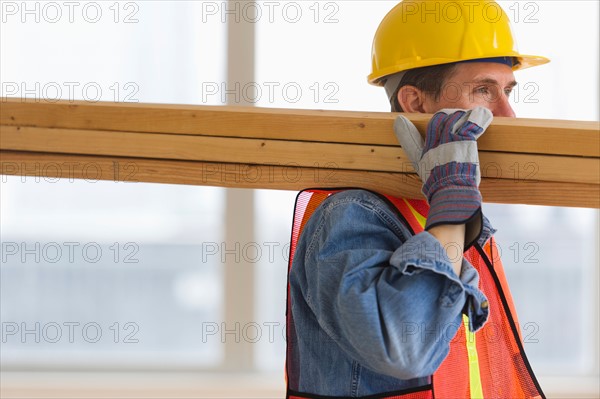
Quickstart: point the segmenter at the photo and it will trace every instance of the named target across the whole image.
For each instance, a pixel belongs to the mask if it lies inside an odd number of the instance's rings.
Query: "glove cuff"
[[[431,169],[430,174],[422,187],[422,191],[431,205],[433,203],[432,198],[440,191],[453,187],[457,189],[476,189],[478,185],[477,178],[479,166],[476,164],[452,161],[442,165],[437,165]]]
[[[429,200],[430,208],[426,223],[425,230],[439,225],[450,224],[456,225],[461,224],[466,224],[465,243],[465,250],[474,244],[481,234],[483,224],[481,206],[482,198],[480,192],[476,187],[450,186],[436,191]]]

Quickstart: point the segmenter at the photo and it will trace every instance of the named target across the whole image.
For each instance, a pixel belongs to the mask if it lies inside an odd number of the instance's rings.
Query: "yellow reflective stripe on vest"
[[[463,321],[465,329],[466,339],[465,339],[468,356],[469,365],[470,397],[472,399],[483,399],[483,392],[481,380],[475,334],[469,330],[469,319],[467,315],[463,315]],[[403,200],[408,207],[414,217],[423,229],[427,220],[415,210],[407,200],[403,198]]]
[[[476,345],[476,338],[474,333],[469,330],[469,319],[467,315],[463,315],[463,320],[466,336],[466,346],[468,355],[469,367],[470,395],[470,399],[484,399],[482,388],[477,350]]]
[[[418,211],[416,211],[406,199],[402,198],[402,199],[410,210],[412,214],[415,218],[422,228],[424,228],[426,223],[426,218],[421,215]]]

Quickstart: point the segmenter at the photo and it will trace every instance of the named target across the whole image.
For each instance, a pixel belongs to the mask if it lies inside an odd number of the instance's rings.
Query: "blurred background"
[[[284,397],[286,271],[295,192],[98,181],[91,175],[85,180],[1,176],[0,207],[1,217],[0,318],[2,329],[0,357],[1,397]],[[367,85],[372,37],[380,20],[397,3],[392,1],[152,1],[0,1],[2,23],[0,33],[0,78],[3,97],[26,97],[34,101],[70,100],[248,106],[385,112],[390,109],[382,89]],[[599,271],[599,210],[490,204],[483,208],[498,230],[497,238],[517,308],[529,361],[549,397],[599,397]],[[599,121],[598,1],[547,1],[499,1],[513,22],[521,53],[551,57],[551,64],[515,73],[519,83],[511,97],[518,117]]]

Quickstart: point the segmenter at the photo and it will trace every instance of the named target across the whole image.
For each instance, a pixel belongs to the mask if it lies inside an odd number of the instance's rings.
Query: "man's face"
[[[431,96],[427,96],[423,104],[425,112],[434,113],[444,108],[471,109],[478,106],[486,107],[496,116],[515,117],[515,114],[509,102],[509,96],[516,83],[512,70],[509,66],[500,63],[480,62],[458,64],[453,74],[447,79],[437,100]]]

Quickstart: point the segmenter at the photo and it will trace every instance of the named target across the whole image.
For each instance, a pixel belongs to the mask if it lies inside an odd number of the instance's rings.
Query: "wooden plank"
[[[7,150],[145,158],[220,162],[224,161],[241,164],[289,165],[330,169],[344,169],[385,172],[414,172],[411,162],[399,146],[378,146],[368,145],[223,137],[141,133],[71,129],[0,126],[0,148]],[[600,159],[530,154],[517,154],[482,151],[480,155],[482,176],[515,180],[551,181],[596,184],[600,181]]]
[[[183,105],[66,101],[51,102],[28,99],[1,98],[0,124],[5,125],[136,132],[237,137],[383,145],[397,145],[392,129],[396,113],[275,109],[267,108]],[[479,142],[479,150],[505,152],[600,157],[599,122],[551,120],[497,117]],[[431,116],[424,114],[406,114],[422,133]]]
[[[255,165],[193,161],[149,159],[121,157],[79,155],[10,151],[0,151],[0,172],[4,175],[21,176],[19,181],[44,181],[53,182],[60,178],[70,181],[74,179],[84,179],[91,182],[101,180],[131,182],[142,182],[270,189],[299,190],[309,187],[359,187],[377,191],[386,194],[420,199],[421,180],[414,174],[312,168],[286,165]],[[600,208],[600,185],[590,184],[526,181],[516,181],[505,179],[485,179],[480,186],[484,201],[512,204],[529,204]]]

